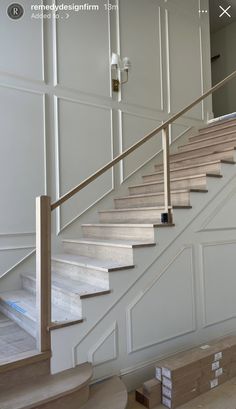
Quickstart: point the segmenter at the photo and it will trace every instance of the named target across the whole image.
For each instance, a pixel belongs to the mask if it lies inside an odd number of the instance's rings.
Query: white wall
[[[220,54],[220,58],[212,63],[212,79],[214,85],[231,73],[236,70],[236,55],[234,51],[235,50],[236,30],[236,22],[233,22],[225,27],[211,34],[211,52],[212,56]],[[213,95],[213,109],[215,117],[217,117],[227,113],[236,112],[236,101],[235,97],[236,91],[236,80],[234,79],[224,87]]]
[[[5,11],[9,4],[9,0],[1,0],[0,29],[0,54],[5,57],[0,60],[0,93],[1,111],[0,132],[1,144],[0,177],[2,193],[0,204],[0,244],[1,274],[9,270],[34,249],[34,208],[35,196],[45,193],[51,195],[53,200],[58,197],[140,138],[148,131],[160,124],[168,116],[184,106],[211,86],[209,58],[210,52],[208,16],[198,14],[198,0],[180,0],[177,7],[175,0],[119,0],[112,2],[119,7],[119,12],[104,13],[104,0],[97,1],[100,6],[100,12],[89,12],[71,13],[69,19],[31,19],[30,5],[39,3],[35,0],[21,0],[25,10],[23,18],[17,21],[10,20]],[[73,225],[73,220],[81,221],[88,216],[85,211],[122,184],[144,163],[150,160],[161,148],[161,139],[157,136],[128,160],[124,160],[121,166],[109,172],[63,207],[54,222],[56,233],[70,233],[66,226]],[[129,56],[133,64],[129,83],[122,87],[120,95],[112,94],[109,61],[112,50],[120,53],[122,57]],[[211,104],[209,100],[193,110],[172,128],[172,139],[190,126],[197,125],[211,113]],[[202,0],[202,7],[206,7],[207,1]]]

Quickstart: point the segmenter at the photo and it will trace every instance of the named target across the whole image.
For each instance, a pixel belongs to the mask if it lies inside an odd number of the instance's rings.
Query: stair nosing
[[[110,272],[133,268],[134,266],[133,264],[125,265],[118,265],[114,267],[107,267],[97,266],[76,261],[77,260],[71,260],[63,259],[61,255],[60,259],[58,256],[52,256],[52,260],[55,261],[64,263],[69,264],[76,265],[81,267],[85,267],[89,269],[98,270],[96,271]],[[74,255],[70,254],[68,254],[72,256]],[[75,255],[73,256],[77,256],[79,255]],[[94,257],[94,261],[96,260]],[[67,254],[66,254],[67,256],[69,255]],[[92,260],[92,258],[89,259]]]
[[[131,249],[137,247],[155,246],[157,244],[154,242],[148,242],[129,244],[120,242],[121,243],[117,243],[110,241],[106,241],[97,239],[97,240],[87,239],[87,241],[84,237],[84,239],[77,239],[79,240],[73,239],[64,239],[63,242],[73,243],[82,244],[88,244],[100,246],[106,246],[124,248],[129,248]]]
[[[51,331],[63,328],[70,326],[76,325],[84,322],[84,318],[79,318],[81,319],[75,320],[59,321],[55,321],[51,322],[48,326],[48,330]]]
[[[89,224],[82,224],[82,227],[94,227],[111,228],[116,227],[118,226],[120,228],[146,228],[161,227],[162,225],[162,223],[93,223]]]

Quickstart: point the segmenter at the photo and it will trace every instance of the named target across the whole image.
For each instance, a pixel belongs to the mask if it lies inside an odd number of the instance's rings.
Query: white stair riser
[[[64,248],[67,253],[71,254],[75,254],[89,257],[96,258],[100,260],[108,260],[115,261],[119,263],[123,263],[128,265],[133,264],[133,248],[118,247],[108,246],[103,245],[76,243],[70,242],[68,243],[64,242]],[[105,281],[106,283],[106,278]]]
[[[63,261],[58,261],[52,260],[52,269],[57,272],[66,277],[70,278],[74,280],[81,280],[95,286],[100,286],[103,288],[108,288],[109,284],[109,273],[105,271],[102,271],[88,268],[74,264],[66,263],[61,262]]]
[[[221,165],[220,163],[218,164],[214,164],[204,165],[187,169],[180,170],[176,169],[177,170],[172,170],[170,175],[171,179],[180,177],[196,175],[206,173],[216,174],[220,174],[221,172]],[[144,183],[149,183],[157,181],[163,181],[163,173],[161,173],[157,175],[153,174],[154,175],[146,175],[142,176]]]
[[[170,161],[172,161],[178,159],[183,158],[187,159],[190,155],[193,156],[195,156],[208,153],[213,153],[222,149],[225,149],[236,146],[236,140],[232,141],[225,141],[225,142],[214,145],[212,143],[210,146],[206,146],[195,150],[195,151],[186,151],[175,154],[170,157]]]
[[[140,197],[131,196],[128,198],[122,199],[115,199],[115,208],[123,208],[142,207],[163,206],[164,202],[164,196],[162,195],[156,195],[158,196],[152,195],[154,196],[144,196],[140,198]],[[190,196],[188,192],[184,193],[172,193],[171,197],[172,201],[172,205],[185,206],[189,206],[190,204]]]
[[[145,210],[137,210],[133,209],[132,211],[110,212],[103,212],[99,214],[99,219],[101,223],[160,223],[161,218],[161,214],[165,210],[151,210],[153,209],[148,210],[144,209]]]
[[[22,288],[30,292],[31,293],[36,294],[36,286],[35,281],[30,278],[31,277],[26,276],[22,276],[21,279],[22,284]]]
[[[236,132],[233,133],[228,135],[226,135],[215,137],[215,136],[211,139],[202,139],[198,141],[194,141],[194,143],[191,143],[184,146],[180,146],[179,149],[180,152],[185,151],[192,147],[193,149],[199,147],[203,147],[211,143],[216,143],[221,142],[223,143],[228,141],[233,138],[236,138]],[[193,142],[192,140],[191,142]]]
[[[176,181],[172,181],[170,185],[171,185],[171,189],[175,190],[180,189],[185,189],[191,188],[202,189],[206,188],[206,177],[201,177],[203,178],[199,178]],[[132,195],[143,194],[147,193],[163,192],[164,188],[164,183],[159,183],[157,184],[153,184],[146,186],[134,187],[130,187],[128,192]]]
[[[138,240],[142,239],[149,240],[154,240],[154,229],[151,227],[144,227],[146,228],[138,227],[133,227],[129,226],[125,227],[121,227],[118,225],[116,226],[82,226],[83,233],[85,237],[92,238],[98,238],[125,239],[129,240],[131,239]]]
[[[234,159],[234,153],[235,152],[233,149],[228,151],[222,152],[224,151],[217,153],[213,154],[213,153],[202,157],[188,158],[183,159],[179,161],[176,157],[177,162],[171,162],[170,165],[171,170],[174,170],[182,167],[185,166],[197,164],[202,164],[200,163],[205,162],[213,160],[228,160],[233,161]],[[155,170],[158,171],[163,170],[163,165],[155,165]]]
[[[35,322],[28,317],[22,313],[18,311],[12,306],[3,301],[0,301],[0,311],[15,322],[22,328],[31,335],[35,338],[36,338],[36,326]]]
[[[80,317],[82,313],[82,311],[81,300],[79,296],[73,293],[71,293],[67,291],[63,291],[59,288],[56,288],[52,286],[52,304],[59,307],[66,309],[69,313],[77,315]],[[30,277],[22,277],[22,280],[23,288],[35,294],[36,292],[36,284],[34,279]]]

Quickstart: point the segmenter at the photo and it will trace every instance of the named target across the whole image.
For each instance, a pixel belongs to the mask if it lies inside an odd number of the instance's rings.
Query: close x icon
[[[219,5],[219,7],[221,10],[221,14],[219,16],[220,18],[224,16],[224,15],[229,17],[230,19],[231,17],[231,15],[229,11],[230,10],[232,6],[230,4],[228,7],[224,7],[221,5]]]

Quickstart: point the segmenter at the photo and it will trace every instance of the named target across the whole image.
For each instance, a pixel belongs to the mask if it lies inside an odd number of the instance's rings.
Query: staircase
[[[129,192],[127,196],[114,198],[114,208],[99,212],[99,223],[87,224],[82,225],[83,237],[76,239],[63,241],[64,253],[52,255],[52,330],[61,327],[81,323],[83,319],[83,300],[87,298],[108,296],[111,291],[109,276],[114,272],[131,269],[130,275],[134,267],[133,260],[133,249],[155,245],[155,229],[174,229],[174,224],[161,224],[161,215],[164,211],[163,170],[161,164],[155,166],[155,171],[150,174],[143,175],[143,180],[141,184],[129,187]],[[181,209],[186,209],[186,213],[191,206],[190,197],[191,192],[202,194],[207,194],[207,182],[209,178],[222,178],[221,169],[222,163],[234,164],[234,152],[236,148],[236,120],[231,120],[224,123],[216,124],[200,130],[198,135],[191,137],[187,144],[179,147],[179,152],[170,156],[171,196],[174,213]],[[36,279],[34,273],[26,273],[21,276],[22,284],[22,289],[15,291],[0,293],[0,311],[15,322],[32,336],[36,336]]]
[[[164,176],[162,163],[154,166],[153,173],[143,175],[141,184],[130,186],[127,196],[114,198],[114,209],[103,210],[98,213],[99,223],[87,224],[82,225],[83,238],[63,240],[64,253],[52,255],[52,319],[51,330],[80,323],[91,318],[83,316],[83,300],[93,297],[109,297],[110,293],[117,289],[111,288],[110,279],[113,272],[128,271],[130,275],[135,267],[133,261],[134,249],[145,247],[156,246],[155,231],[159,229],[175,229],[174,221],[176,212],[180,209],[186,209],[186,219],[191,205],[191,192],[195,192],[200,195],[207,194],[207,186],[209,178],[219,179],[217,183],[222,183],[222,164],[235,165],[236,135],[236,119],[214,124],[199,130],[198,134],[190,138],[188,143],[178,148],[178,152],[170,155],[170,181],[173,221],[166,224],[161,223],[161,214],[165,212],[164,201]],[[114,395],[121,396],[112,407],[109,394],[108,403],[100,408],[125,408],[126,402],[126,396],[122,384],[118,378],[113,378],[110,384],[93,386],[91,399],[87,401],[88,397],[87,390],[92,375],[89,363],[63,374],[42,376],[41,381],[34,384],[27,384],[22,390],[22,384],[12,395],[10,389],[1,395],[0,404],[0,409],[18,409],[35,407],[40,391],[48,385],[55,385],[55,389],[46,388],[46,398],[45,402],[38,401],[37,408],[47,408],[50,400],[55,401],[55,409],[65,406],[58,406],[58,398],[65,382],[65,395],[80,394],[83,389],[81,401],[84,406],[72,406],[86,409],[98,407],[97,396],[104,395],[102,387],[112,391],[114,386]],[[35,272],[22,274],[21,279],[22,289],[0,293],[0,310],[3,315],[15,323],[34,338],[36,334],[37,315],[36,310],[36,281]],[[24,396],[29,396],[33,390],[32,396],[27,407]],[[0,364],[4,360],[0,349]],[[10,398],[12,407],[7,402]],[[84,376],[86,380],[78,380]],[[54,408],[54,403],[49,407]],[[67,376],[70,381],[66,382]]]

